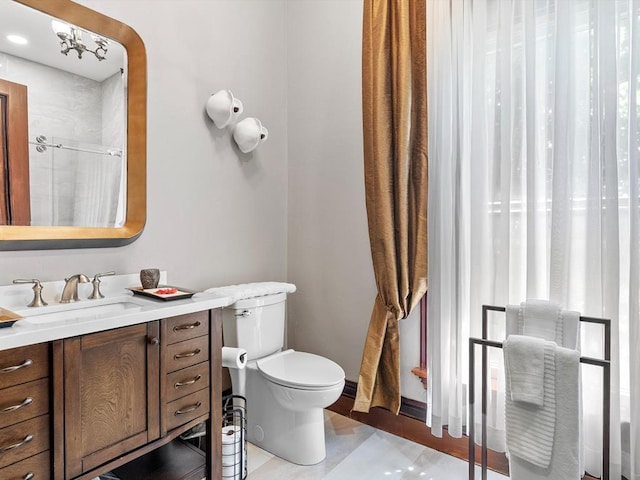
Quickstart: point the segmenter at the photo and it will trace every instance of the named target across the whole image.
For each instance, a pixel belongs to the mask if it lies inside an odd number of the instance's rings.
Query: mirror
[[[141,234],[146,218],[146,54],[142,40],[130,27],[69,0],[0,0],[0,173],[0,250],[103,247],[124,245],[133,241]],[[38,57],[2,43],[7,34],[30,36]]]

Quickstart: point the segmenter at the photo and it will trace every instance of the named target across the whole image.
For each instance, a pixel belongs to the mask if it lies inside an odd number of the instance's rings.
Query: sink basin
[[[55,322],[71,322],[96,320],[135,312],[141,310],[142,306],[128,299],[106,300],[97,305],[95,304],[80,303],[54,307],[59,307],[54,311],[44,311],[48,307],[43,307],[43,311],[29,311],[20,322],[37,325],[48,324]]]

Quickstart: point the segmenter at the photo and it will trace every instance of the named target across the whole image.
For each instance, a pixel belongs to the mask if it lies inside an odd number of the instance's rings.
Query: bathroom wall
[[[238,0],[197,1],[130,0],[81,0],[80,3],[127,23],[141,35],[147,49],[148,73],[148,209],[147,224],[141,237],[130,245],[118,248],[46,251],[0,252],[0,284],[8,284],[15,278],[39,278],[43,280],[57,280],[79,271],[89,275],[104,271],[134,272],[146,267],[157,267],[168,270],[170,282],[181,286],[202,289],[210,286],[260,280],[284,280],[286,276],[286,203],[287,195],[285,17],[284,1]],[[269,141],[252,154],[243,155],[235,148],[229,131],[216,129],[204,111],[205,101],[220,88],[229,88],[244,101],[246,114],[259,117],[270,131]]]
[[[360,57],[362,0],[109,0],[83,0],[79,2],[129,24],[140,34],[146,45],[148,58],[148,214],[146,230],[135,243],[121,248],[24,252],[0,252],[0,285],[20,277],[56,280],[80,271],[89,275],[102,271],[135,272],[146,266],[167,269],[171,283],[196,289],[217,285],[266,280],[289,280],[299,287],[289,300],[289,346],[323,355],[343,365],[349,380],[357,381],[363,347],[376,290],[371,264],[364,199],[361,116]],[[243,155],[235,146],[228,130],[216,130],[203,109],[208,96],[226,87],[244,102],[245,116],[258,116],[269,130],[269,140],[252,154]],[[418,362],[418,322],[416,314],[401,323],[403,395],[423,400],[424,392],[419,381],[408,372]]]
[[[289,300],[289,341],[294,348],[327,356],[345,368],[347,379],[357,382],[364,342],[376,293],[369,244],[365,204],[362,143],[361,62],[362,0],[296,0],[287,2],[288,54],[288,132],[289,138],[288,277],[299,289]],[[419,317],[417,312],[401,322],[402,394],[424,402],[425,394],[421,382],[409,371],[419,363]]]

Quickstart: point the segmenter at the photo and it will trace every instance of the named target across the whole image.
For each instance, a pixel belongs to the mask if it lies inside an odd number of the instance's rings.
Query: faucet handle
[[[13,280],[13,284],[34,284],[33,288],[34,294],[33,300],[26,306],[31,307],[39,307],[48,305],[43,299],[41,293],[43,288],[40,281],[37,279],[17,279]]]
[[[106,276],[115,275],[116,271],[109,271],[111,272],[100,273],[96,274],[92,282],[93,286],[93,290],[88,299],[100,299],[105,297],[100,291],[100,277]]]

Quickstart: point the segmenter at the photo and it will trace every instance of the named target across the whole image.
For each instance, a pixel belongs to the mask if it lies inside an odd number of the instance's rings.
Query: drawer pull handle
[[[27,397],[24,401],[19,404],[4,408],[4,409],[0,410],[0,414],[1,413],[11,412],[23,407],[30,405],[33,401],[32,397]]]
[[[194,322],[196,323],[190,324],[186,324],[175,326],[173,327],[173,331],[177,332],[178,331],[185,330],[189,330],[200,326],[202,324],[198,321]]]
[[[177,382],[173,385],[177,390],[177,388],[194,384],[202,378],[202,377],[199,373],[198,375],[191,379],[192,380]]]
[[[198,409],[202,404],[199,400],[197,403],[187,408],[183,409],[177,410],[174,415],[178,416],[179,415],[190,413]]]
[[[31,480],[35,478],[35,474],[31,472],[29,472],[24,476],[23,480]]]
[[[9,367],[7,367],[0,369],[0,373],[9,373],[29,366],[33,364],[33,361],[30,359],[28,359],[21,363],[21,364]]]
[[[192,357],[199,354],[201,351],[199,348],[191,352],[175,354],[174,357],[174,359],[178,359]]]
[[[12,450],[30,442],[34,439],[32,435],[27,435],[23,440],[15,444],[0,448],[0,453],[4,453],[8,451]]]

